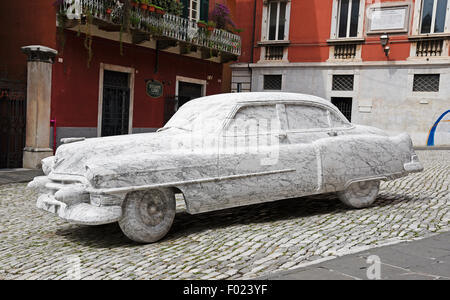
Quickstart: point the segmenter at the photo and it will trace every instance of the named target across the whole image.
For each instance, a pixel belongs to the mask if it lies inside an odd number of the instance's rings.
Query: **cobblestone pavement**
[[[191,216],[187,214],[181,201],[177,205],[177,213],[174,225],[166,238],[155,244],[141,245],[130,242],[121,232],[117,224],[90,227],[86,226],[71,225],[48,213],[35,209],[36,194],[25,189],[25,183],[0,185],[0,279],[56,279],[77,277],[95,279],[123,278],[132,279],[241,279],[261,277],[275,271],[286,270],[329,256],[340,255],[366,248],[395,242],[427,237],[433,234],[450,230],[450,200],[449,191],[450,151],[416,151],[426,169],[423,173],[414,174],[383,184],[378,199],[372,207],[359,210],[348,209],[333,195],[299,198]]]

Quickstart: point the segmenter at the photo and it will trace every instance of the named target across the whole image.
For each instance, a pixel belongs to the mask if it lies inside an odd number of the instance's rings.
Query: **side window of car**
[[[339,115],[332,111],[330,111],[330,115],[331,125],[333,128],[348,127],[350,127],[350,124],[346,121],[342,119]]]
[[[233,119],[229,124],[226,130],[226,135],[233,134],[241,135],[246,134],[267,134],[273,132],[277,132],[280,127],[275,105],[257,105],[253,106],[247,106],[241,107],[235,115]]]
[[[292,105],[286,104],[286,111],[288,123],[288,128],[291,130],[321,129],[330,127],[327,110],[320,107],[315,106],[301,105]]]

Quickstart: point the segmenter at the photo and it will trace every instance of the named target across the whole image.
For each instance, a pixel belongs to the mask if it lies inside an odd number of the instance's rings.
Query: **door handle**
[[[285,132],[281,132],[277,134],[277,136],[281,141],[281,139],[285,139],[287,137],[287,133]]]
[[[338,136],[338,133],[335,131],[330,131],[332,132],[328,132],[328,135],[332,137]]]

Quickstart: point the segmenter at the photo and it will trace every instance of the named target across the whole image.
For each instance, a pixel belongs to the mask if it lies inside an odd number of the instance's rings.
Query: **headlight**
[[[119,195],[99,194],[90,194],[90,202],[92,205],[100,207],[101,206],[119,206],[121,205],[123,201],[123,197],[117,196]]]
[[[45,175],[47,175],[52,171],[54,164],[55,160],[55,156],[51,156],[46,158],[45,158],[41,160],[42,168],[43,171]]]

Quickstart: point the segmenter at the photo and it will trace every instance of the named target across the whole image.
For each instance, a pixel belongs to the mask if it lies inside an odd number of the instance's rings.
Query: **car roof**
[[[326,100],[316,96],[305,94],[298,93],[276,92],[244,92],[242,93],[230,93],[220,94],[209,96],[199,98],[191,100],[192,104],[205,104],[225,106],[233,106],[239,103],[264,102],[281,102],[285,101],[294,102],[313,102],[321,104],[328,106],[332,106],[330,102]]]

